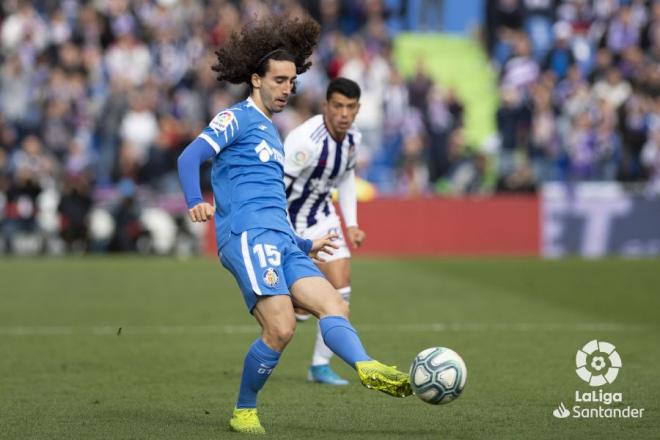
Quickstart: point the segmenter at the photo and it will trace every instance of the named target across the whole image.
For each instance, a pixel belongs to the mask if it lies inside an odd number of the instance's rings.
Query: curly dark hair
[[[291,61],[295,63],[297,75],[307,71],[312,63],[307,61],[318,42],[320,33],[320,25],[311,17],[293,18],[281,15],[274,15],[260,21],[249,23],[238,33],[233,33],[225,44],[215,52],[217,56],[217,63],[211,67],[217,74],[217,81],[227,81],[235,84],[246,83],[251,86],[251,74],[256,73],[261,76],[265,75],[268,59]]]

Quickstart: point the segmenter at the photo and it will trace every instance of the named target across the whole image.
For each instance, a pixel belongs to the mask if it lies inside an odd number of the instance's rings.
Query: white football
[[[423,350],[415,357],[410,370],[411,386],[415,395],[425,402],[431,404],[446,404],[459,397],[465,386],[467,374],[466,366],[462,358],[453,350],[442,347],[434,347]]]

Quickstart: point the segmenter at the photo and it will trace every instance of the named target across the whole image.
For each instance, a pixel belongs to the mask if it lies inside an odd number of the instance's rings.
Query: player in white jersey
[[[344,78],[336,78],[329,83],[322,113],[311,118],[289,133],[285,141],[285,182],[289,216],[295,230],[301,237],[313,240],[332,232],[338,235],[336,244],[340,247],[331,255],[321,255],[325,262],[316,264],[331,283],[348,303],[351,290],[350,281],[350,252],[342,232],[341,223],[332,202],[331,189],[337,188],[339,195],[339,203],[345,223],[348,240],[353,247],[359,247],[365,238],[365,233],[358,228],[355,182],[356,149],[362,137],[353,125],[360,107],[360,88],[354,81]],[[325,344],[320,329],[318,329],[311,365],[308,371],[308,380],[333,385],[344,385],[348,383],[332,370],[329,363],[333,353]],[[296,315],[300,321],[311,316],[302,311]]]

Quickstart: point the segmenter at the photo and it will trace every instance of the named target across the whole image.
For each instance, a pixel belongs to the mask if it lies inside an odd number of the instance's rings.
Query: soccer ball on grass
[[[465,363],[457,353],[450,349],[442,347],[434,347],[423,350],[416,356],[411,366],[410,372],[411,384],[414,394],[423,401],[430,404],[446,404],[459,397],[466,383],[467,371]]]

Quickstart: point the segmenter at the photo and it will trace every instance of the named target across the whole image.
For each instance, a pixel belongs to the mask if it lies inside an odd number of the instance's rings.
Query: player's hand
[[[346,230],[347,236],[349,241],[354,248],[359,248],[366,237],[366,233],[357,227],[357,226],[347,227]]]
[[[314,240],[309,255],[315,262],[325,262],[324,258],[317,255],[321,252],[331,255],[334,253],[334,250],[339,248],[339,246],[333,242],[338,238],[338,234],[334,233],[329,233],[318,239]]]
[[[196,205],[188,211],[190,219],[194,222],[205,222],[213,217],[215,210],[214,206],[205,202],[203,202]]]

